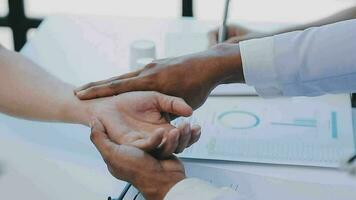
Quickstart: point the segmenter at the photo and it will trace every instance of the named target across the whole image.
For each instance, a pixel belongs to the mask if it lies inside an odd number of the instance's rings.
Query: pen
[[[127,183],[123,191],[117,199],[111,198],[113,197],[108,197],[108,200],[123,200],[129,189],[130,189],[131,185],[130,183]]]
[[[227,38],[227,20],[229,9],[230,0],[225,0],[225,4],[224,11],[223,20],[221,25],[219,29],[218,39],[218,43],[220,43],[224,42]]]
[[[349,159],[342,163],[341,168],[342,170],[347,172],[351,175],[356,176],[356,154],[354,155]]]

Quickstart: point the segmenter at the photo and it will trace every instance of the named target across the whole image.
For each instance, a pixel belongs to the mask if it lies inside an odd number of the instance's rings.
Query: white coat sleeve
[[[245,41],[240,43],[240,48],[245,79],[247,84],[255,87],[256,91],[262,96],[268,97],[279,96],[316,96],[331,93],[347,93],[356,92],[356,20],[349,20],[323,26],[311,28],[304,31],[298,31],[286,33],[264,38]]]

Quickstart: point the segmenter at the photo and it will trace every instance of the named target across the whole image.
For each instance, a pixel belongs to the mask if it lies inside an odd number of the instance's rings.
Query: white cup
[[[138,65],[142,64],[137,62],[141,59],[151,59],[151,61],[155,59],[156,59],[156,49],[155,44],[153,41],[145,40],[137,40],[133,42],[132,42],[130,46],[130,65],[131,69],[136,69],[144,66],[140,66]]]
[[[132,67],[132,70],[135,71],[139,69],[141,69],[152,62],[153,61],[155,60],[152,58],[141,58],[136,61],[136,65],[135,66],[137,67]]]

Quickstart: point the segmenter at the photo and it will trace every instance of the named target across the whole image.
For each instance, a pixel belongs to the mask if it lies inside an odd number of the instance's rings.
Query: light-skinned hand
[[[197,142],[200,136],[200,127],[196,125],[192,126],[185,124],[181,125],[177,128],[170,124],[170,120],[166,117],[170,114],[186,117],[192,115],[192,108],[186,104],[184,100],[180,98],[169,96],[155,92],[129,92],[113,97],[100,99],[90,106],[90,111],[92,118],[98,119],[104,125],[111,140],[118,144],[132,145],[148,152],[154,151],[163,157],[171,156],[174,153],[179,153],[194,143]],[[158,128],[162,129],[163,133],[162,141],[158,145],[150,146],[152,140],[156,141],[158,136],[153,134]],[[159,145],[159,149],[155,148]]]

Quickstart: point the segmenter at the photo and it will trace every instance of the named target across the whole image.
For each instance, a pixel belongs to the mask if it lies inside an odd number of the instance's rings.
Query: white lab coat
[[[240,43],[240,49],[242,58],[245,80],[248,85],[254,86],[259,95],[267,97],[282,96],[315,96],[330,93],[347,93],[356,92],[356,20],[350,20],[324,26],[311,28],[304,31],[297,31],[254,40],[245,41]],[[245,200],[246,198],[226,188],[217,188],[201,180],[188,178],[175,185],[167,194],[165,200],[194,200],[198,199],[211,200]]]

